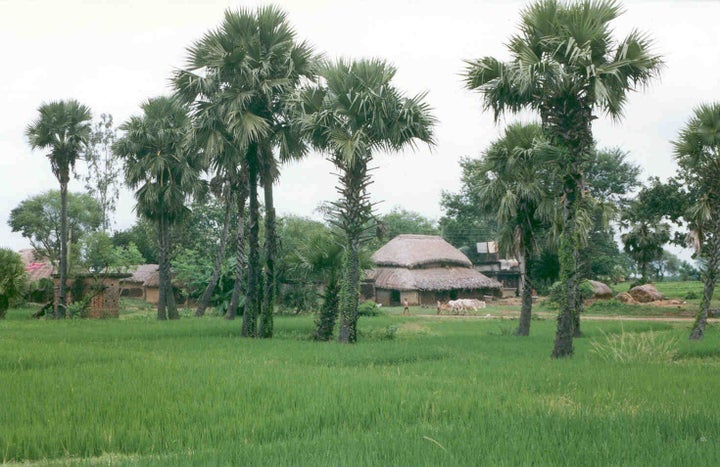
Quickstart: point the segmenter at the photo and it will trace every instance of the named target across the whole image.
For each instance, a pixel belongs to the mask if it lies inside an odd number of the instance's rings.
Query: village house
[[[372,259],[376,266],[372,271],[367,272],[362,294],[385,306],[398,306],[406,299],[410,305],[435,305],[438,300],[443,301],[460,298],[477,298],[481,299],[485,296],[501,296],[503,284],[475,270],[470,260],[461,252],[439,236],[406,234],[396,236],[374,254]]]

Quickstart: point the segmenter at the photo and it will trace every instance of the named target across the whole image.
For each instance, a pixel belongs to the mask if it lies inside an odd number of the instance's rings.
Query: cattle
[[[447,305],[445,306],[438,301],[438,315],[441,311],[449,309],[453,314],[465,314],[466,311],[470,311],[477,313],[478,309],[485,308],[486,306],[485,302],[477,299],[459,299],[448,301]]]

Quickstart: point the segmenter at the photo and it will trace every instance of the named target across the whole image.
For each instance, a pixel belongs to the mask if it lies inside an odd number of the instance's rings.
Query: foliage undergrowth
[[[640,362],[644,363],[661,362],[669,362],[676,358],[678,351],[676,338],[668,338],[665,334],[650,331],[638,333],[603,334],[604,340],[591,340],[591,351],[602,358],[614,362]]]
[[[390,315],[363,318],[359,321],[360,341],[354,345],[311,342],[312,316],[277,317],[275,339],[240,339],[240,320],[230,321],[211,316],[163,322],[147,319],[45,321],[29,319],[29,309],[11,310],[7,320],[0,322],[0,378],[3,382],[0,439],[0,459],[4,462],[42,465],[630,465],[720,465],[720,399],[708,396],[708,383],[720,377],[720,331],[711,323],[702,342],[688,342],[686,325],[644,322],[586,321],[573,358],[559,361],[549,359],[555,325],[553,320],[533,322],[530,337],[520,338],[498,330],[498,320],[421,318]],[[676,352],[673,362],[614,361],[593,350],[593,343],[628,334],[650,334]]]

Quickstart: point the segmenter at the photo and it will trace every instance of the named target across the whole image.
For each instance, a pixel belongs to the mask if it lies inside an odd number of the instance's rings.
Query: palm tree
[[[583,240],[578,224],[584,202],[584,172],[592,154],[594,144],[591,126],[599,111],[620,120],[628,92],[647,84],[657,75],[662,64],[660,57],[651,52],[651,40],[635,30],[619,43],[612,39],[610,23],[621,14],[621,7],[613,0],[589,0],[568,4],[555,0],[541,0],[530,5],[523,11],[519,34],[511,38],[508,46],[512,59],[505,63],[489,56],[469,62],[465,75],[467,87],[482,93],[485,108],[493,110],[496,120],[502,113],[530,109],[538,111],[549,142],[558,148],[557,164],[563,171],[563,229],[560,241],[561,280],[565,286],[553,353],[554,358],[572,355],[578,283],[578,249]]]
[[[251,10],[226,11],[223,23],[219,28],[208,33],[189,49],[188,68],[176,74],[175,85],[179,95],[187,102],[192,103],[194,113],[201,123],[198,127],[203,128],[203,122],[212,121],[211,132],[215,135],[207,140],[206,152],[212,157],[229,153],[221,147],[232,146],[237,157],[229,164],[216,164],[225,170],[236,171],[239,164],[245,167],[249,187],[248,252],[248,282],[242,336],[271,337],[273,330],[272,315],[274,304],[275,214],[272,195],[272,185],[278,174],[276,155],[282,160],[303,156],[305,148],[288,125],[285,99],[297,85],[303,76],[313,76],[314,60],[312,48],[308,44],[296,42],[294,32],[287,20],[287,15],[276,7],[269,6]],[[259,242],[259,204],[257,188],[260,183],[264,187],[266,222],[265,256],[266,274],[264,282],[261,275]],[[263,281],[265,285],[262,315],[259,300]],[[256,321],[260,313],[259,329]]]
[[[556,202],[553,196],[553,182],[554,174],[542,157],[543,133],[540,125],[534,124],[527,125],[513,124],[506,129],[502,138],[494,142],[485,153],[476,172],[479,176],[477,180],[468,180],[469,184],[475,185],[472,191],[477,192],[477,202],[486,212],[496,214],[499,227],[500,250],[518,258],[520,267],[522,304],[519,324],[515,334],[519,336],[529,336],[532,305],[532,287],[528,274],[528,262],[537,250],[537,238],[541,229],[553,220]]]
[[[70,170],[74,168],[75,162],[80,154],[87,146],[91,131],[90,123],[92,116],[89,108],[74,100],[55,101],[41,105],[39,109],[40,117],[26,128],[26,134],[33,149],[49,149],[47,156],[51,163],[53,173],[60,183],[61,202],[60,279],[58,294],[58,303],[54,313],[56,319],[65,316],[66,298],[66,286],[68,263],[67,191],[70,175]]]
[[[313,145],[318,149],[326,153],[339,171],[340,177],[337,189],[342,198],[333,204],[332,224],[343,231],[344,263],[340,294],[340,308],[341,322],[338,340],[343,343],[354,343],[357,338],[358,301],[360,277],[359,251],[372,216],[372,206],[367,189],[371,181],[368,169],[374,153],[378,151],[398,151],[407,146],[414,147],[418,141],[434,144],[432,130],[434,119],[422,93],[409,99],[403,95],[390,83],[395,74],[395,68],[380,60],[339,61],[333,64],[326,64],[320,73],[324,80],[321,86],[308,86],[299,96],[304,115],[304,127]]]
[[[186,203],[188,196],[197,190],[200,184],[201,158],[186,143],[190,121],[187,108],[174,98],[158,97],[149,100],[141,105],[143,116],[133,116],[119,128],[126,133],[113,145],[114,151],[125,160],[126,184],[136,190],[137,209],[141,215],[157,224],[159,255],[159,287],[158,320],[179,318],[171,282],[170,259],[170,227],[184,216],[188,210]]]
[[[695,109],[694,115],[681,131],[677,141],[673,143],[675,147],[675,157],[680,167],[680,178],[688,189],[692,204],[685,215],[693,234],[694,244],[699,256],[703,259],[702,278],[704,284],[702,301],[689,339],[698,340],[703,338],[710,305],[720,271],[720,187],[717,182],[720,178],[720,103],[702,105]]]

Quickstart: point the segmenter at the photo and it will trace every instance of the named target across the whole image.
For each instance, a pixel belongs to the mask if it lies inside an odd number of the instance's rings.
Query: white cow
[[[448,303],[451,311],[456,314],[463,314],[467,311],[471,311],[477,313],[478,309],[485,308],[486,306],[485,302],[477,299],[459,299],[455,300],[450,300]]]

